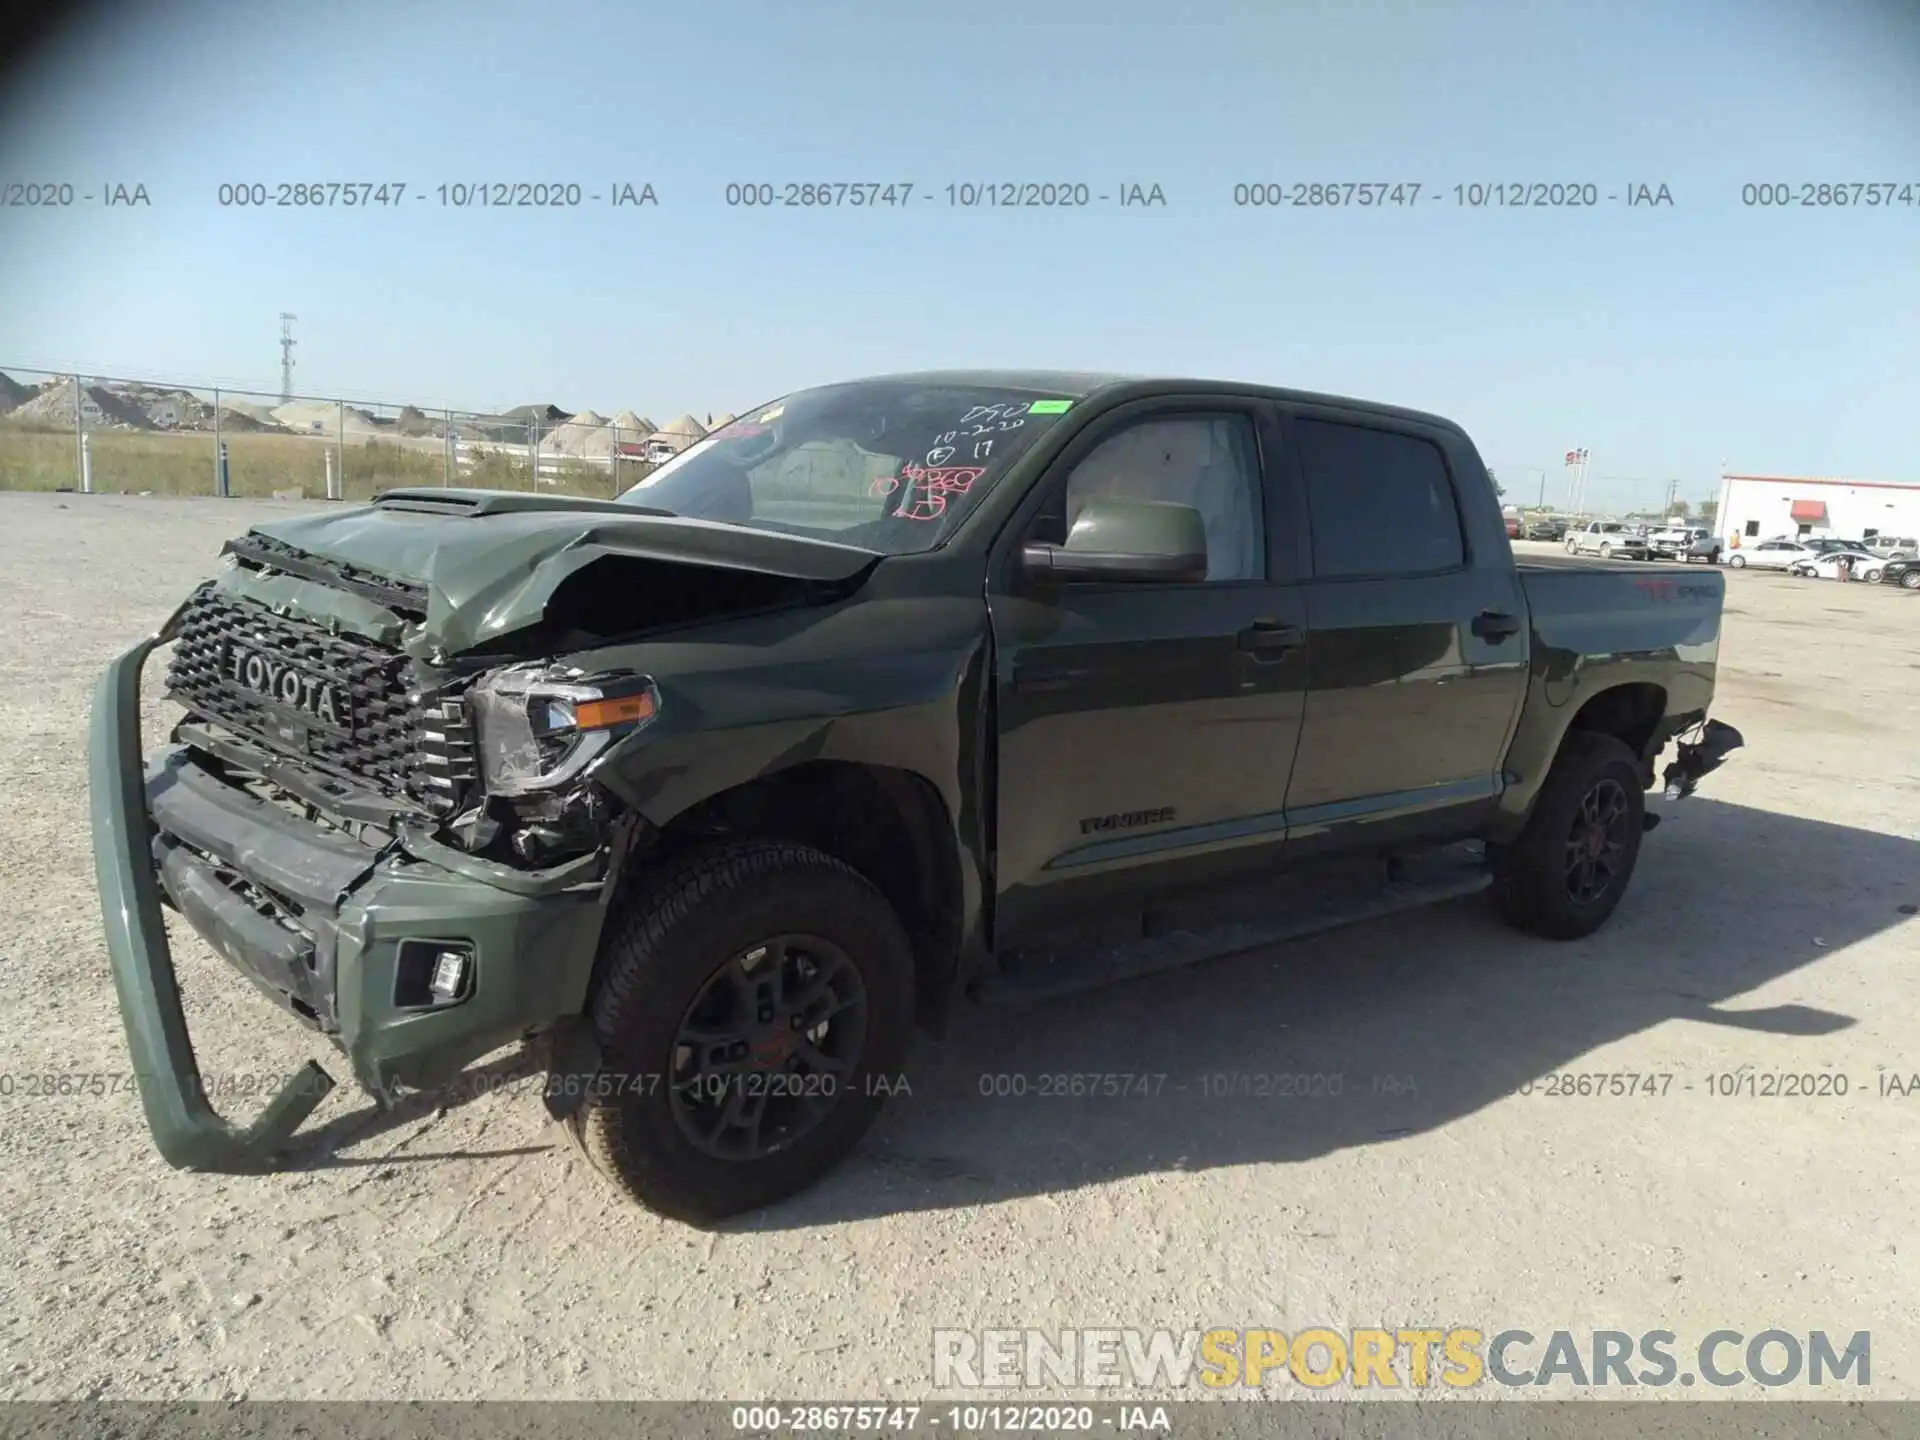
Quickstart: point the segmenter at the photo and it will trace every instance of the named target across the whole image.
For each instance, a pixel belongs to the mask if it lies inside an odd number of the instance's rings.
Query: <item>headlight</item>
[[[504,796],[545,791],[570,783],[615,740],[647,723],[659,711],[659,693],[650,678],[626,672],[591,675],[563,667],[537,664],[506,668],[484,677],[468,692],[477,723],[481,770],[487,792]]]

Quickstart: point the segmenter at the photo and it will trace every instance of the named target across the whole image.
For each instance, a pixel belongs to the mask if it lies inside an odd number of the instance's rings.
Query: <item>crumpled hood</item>
[[[424,638],[452,654],[535,623],[561,581],[609,556],[808,581],[844,583],[859,577],[882,558],[878,553],[836,543],[660,514],[615,502],[484,490],[438,488],[389,491],[369,506],[261,524],[249,532],[352,571],[365,581],[391,580],[426,591]]]

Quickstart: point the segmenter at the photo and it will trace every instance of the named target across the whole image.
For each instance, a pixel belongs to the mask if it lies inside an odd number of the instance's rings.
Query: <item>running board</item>
[[[1452,849],[1435,855],[1395,860],[1357,884],[1309,880],[1293,886],[1277,880],[1268,893],[1297,888],[1300,893],[1267,900],[1264,915],[1223,918],[1200,924],[1155,925],[1149,916],[1144,936],[1103,944],[1057,945],[1010,951],[1002,959],[1002,970],[975,983],[969,994],[982,1005],[1028,1004],[1215,959],[1243,953],[1485,891],[1494,879],[1482,854]]]

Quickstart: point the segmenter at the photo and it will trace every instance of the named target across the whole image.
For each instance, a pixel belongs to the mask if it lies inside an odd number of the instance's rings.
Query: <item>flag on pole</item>
[[[1565,466],[1573,466],[1584,462],[1588,456],[1589,452],[1586,448],[1565,451]]]

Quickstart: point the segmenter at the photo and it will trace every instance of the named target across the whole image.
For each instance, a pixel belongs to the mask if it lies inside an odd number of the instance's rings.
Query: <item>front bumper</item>
[[[186,1025],[162,908],[170,902],[219,953],[282,1006],[340,1046],[359,1081],[378,1094],[445,1083],[472,1061],[521,1035],[583,1010],[608,892],[604,853],[536,873],[493,864],[405,830],[378,850],[239,790],[198,767],[184,747],[170,747],[146,764],[141,750],[140,677],[147,655],[170,638],[170,626],[111,662],[100,682],[90,725],[90,795],[94,849],[107,948],[146,1120],[161,1155],[177,1169],[240,1171],[258,1168],[286,1143],[335,1083],[310,1060],[247,1126],[236,1126],[213,1110]],[[470,946],[473,979],[465,1000],[440,1009],[401,1004],[402,947],[409,941]]]

